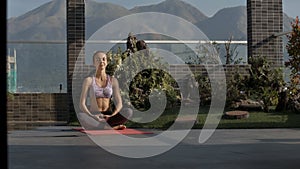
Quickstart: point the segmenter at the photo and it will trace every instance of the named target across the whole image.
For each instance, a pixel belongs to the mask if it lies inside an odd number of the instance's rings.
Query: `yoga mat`
[[[86,130],[82,128],[73,128],[73,129],[81,132],[84,133],[92,135],[109,135],[120,134],[127,135],[144,134],[153,134],[153,133],[148,131],[144,131],[133,129],[127,128],[123,130],[115,130],[111,129],[105,130]]]

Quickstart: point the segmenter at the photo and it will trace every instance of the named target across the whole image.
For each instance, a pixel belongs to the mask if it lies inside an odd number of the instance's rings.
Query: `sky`
[[[241,6],[241,5],[246,6],[246,1],[248,0],[182,0],[191,4],[197,8],[206,15],[210,17],[214,15],[220,9],[228,7]],[[24,14],[29,11],[36,8],[45,3],[50,1],[52,0],[7,0],[7,18],[20,16],[20,15]],[[142,6],[152,4],[156,4],[163,1],[164,0],[148,0],[144,1],[140,0],[95,0],[93,1],[104,2],[109,2],[121,5],[129,9],[133,8],[135,6]],[[300,11],[299,9],[300,5],[300,1],[298,0],[283,0],[283,9],[286,14],[291,17],[295,18],[296,16],[300,16]]]

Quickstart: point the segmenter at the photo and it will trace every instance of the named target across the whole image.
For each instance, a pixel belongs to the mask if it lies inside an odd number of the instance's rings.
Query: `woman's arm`
[[[88,93],[90,87],[92,83],[92,79],[93,78],[89,77],[85,79],[83,83],[82,88],[80,99],[80,110],[85,113],[92,117],[93,118],[99,121],[101,121],[101,119],[99,117],[92,114],[91,113],[87,107],[86,104],[86,100]]]
[[[112,116],[116,115],[119,111],[120,112],[123,106],[122,104],[122,100],[120,92],[118,80],[116,78],[112,77],[112,81],[113,95],[113,99],[115,103],[115,110],[113,110]]]

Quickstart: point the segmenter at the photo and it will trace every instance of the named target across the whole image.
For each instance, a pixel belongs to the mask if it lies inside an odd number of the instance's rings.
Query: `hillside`
[[[18,17],[9,19],[7,23],[8,31],[8,39],[11,40],[52,40],[65,39],[66,35],[66,27],[65,2],[60,0],[56,0],[45,4],[25,14]]]
[[[204,20],[207,19],[207,16],[193,6],[189,4],[179,0],[167,0],[155,5],[151,5],[145,6],[136,7],[130,10],[132,13],[147,12],[158,12],[170,14],[178,16],[185,19],[190,22],[192,23],[196,23]]]
[[[189,4],[179,0],[167,0],[158,4],[152,5],[135,7],[129,10],[124,7],[110,3],[100,3],[92,0],[88,0],[86,4],[86,34],[87,38],[103,25],[120,17],[139,12],[162,12],[178,16],[187,20],[199,27],[211,40],[225,40],[232,35],[235,40],[247,40],[247,21],[246,8],[245,6],[241,6],[229,8],[225,8],[219,11],[213,16],[209,18],[196,8]],[[66,6],[65,1],[58,0],[54,0],[18,17],[8,19],[7,23],[8,31],[8,40],[64,40],[66,37]],[[290,27],[291,18],[284,14],[284,30],[288,30]]]
[[[86,6],[86,32],[86,39],[92,35],[98,29],[111,21],[112,21],[118,18],[131,14],[131,12],[125,8],[121,6],[110,3],[100,3],[93,1],[87,1]]]
[[[222,9],[213,16],[209,18],[196,8],[189,4],[179,0],[167,0],[158,4],[135,7],[129,10],[119,5],[111,3],[101,3],[90,0],[86,0],[86,38],[88,39],[97,29],[111,21],[124,16],[140,12],[161,12],[171,14],[185,19],[193,23],[207,35],[210,40],[226,40],[232,35],[235,40],[247,40],[247,24],[246,7],[242,6]],[[49,92],[57,92],[59,84],[62,83],[65,91],[66,89],[66,44],[8,44],[9,48],[17,50],[18,76],[18,85],[24,87],[19,90],[24,91]],[[19,40],[30,41],[35,40],[40,41],[59,40],[66,41],[66,1],[58,0],[53,0],[21,16],[14,18],[7,19],[7,37],[8,41],[13,40]],[[284,31],[290,30],[290,23],[293,19],[284,14]],[[153,39],[161,38],[160,36],[144,35],[144,37],[151,37]],[[180,32],[186,30],[175,30]]]
[[[237,6],[239,7],[225,8],[217,12],[214,16],[203,21],[199,22],[196,24],[210,39],[217,40],[228,40],[232,35],[235,40],[246,40],[247,38],[247,14],[246,7],[244,6]]]

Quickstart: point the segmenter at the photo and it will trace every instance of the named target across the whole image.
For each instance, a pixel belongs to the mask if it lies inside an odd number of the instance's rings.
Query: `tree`
[[[237,59],[238,55],[237,47],[239,46],[236,45],[232,46],[232,42],[233,36],[232,36],[227,40],[229,41],[226,41],[224,45],[226,53],[225,57],[226,59],[226,64],[233,64],[231,63],[238,64],[241,60],[242,59]]]
[[[286,66],[291,68],[292,73],[291,76],[293,77],[300,73],[300,30],[299,19],[297,16],[296,19],[294,23],[291,23],[292,29],[292,30],[291,34],[287,35],[288,41],[288,43],[286,47],[289,55],[290,57],[288,61],[287,63],[286,61]]]
[[[159,56],[157,56],[149,51],[147,44],[142,40],[138,40],[131,32],[127,39],[127,50],[123,53],[120,48],[116,53],[109,52],[108,54],[109,64],[107,68],[108,74],[116,76],[120,83],[121,94],[125,103],[131,105],[140,110],[146,110],[151,107],[150,102],[150,96],[151,92],[162,91],[166,93],[167,99],[167,106],[172,107],[180,98],[180,93],[175,90],[177,86],[176,81],[172,78],[170,74],[164,70],[167,70],[165,63],[161,61]],[[129,89],[129,96],[127,95],[127,91],[121,89]],[[163,70],[160,70],[161,67]]]
[[[297,15],[295,22],[291,23],[292,28],[292,32],[288,35],[287,34],[288,42],[286,47],[290,57],[288,61],[287,61],[285,65],[291,69],[290,80],[288,88],[288,108],[300,112],[300,30],[299,19]]]

